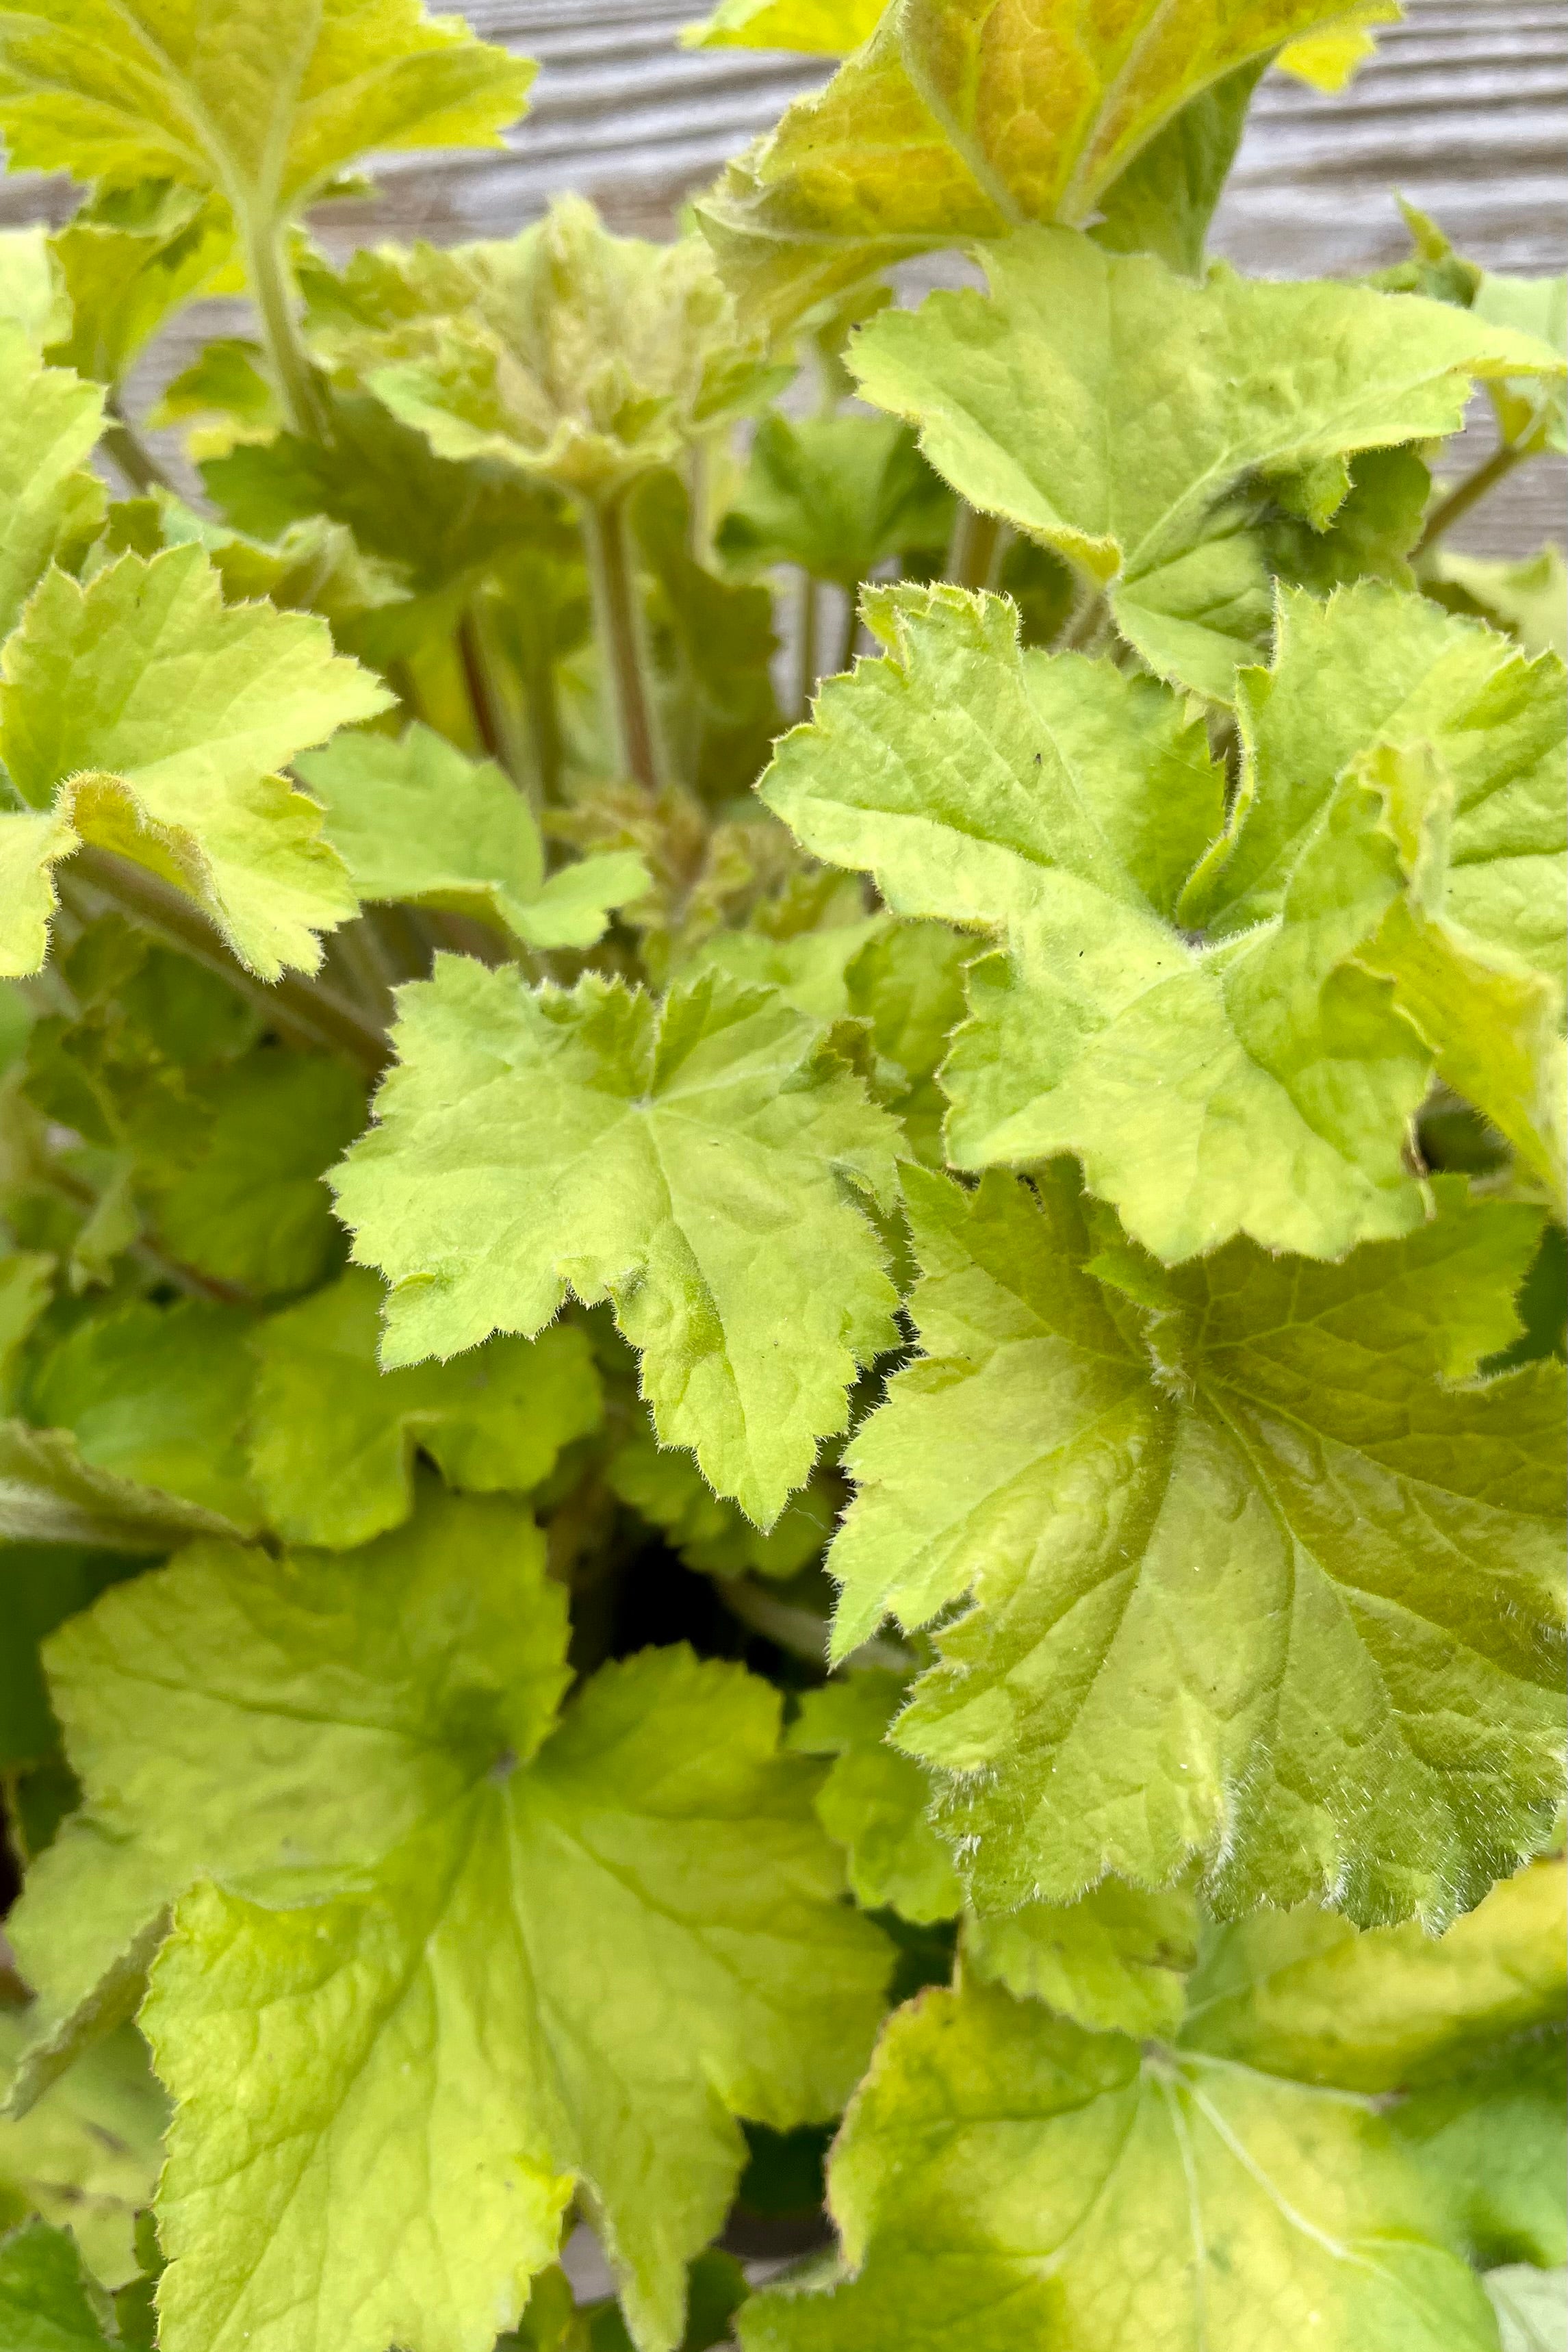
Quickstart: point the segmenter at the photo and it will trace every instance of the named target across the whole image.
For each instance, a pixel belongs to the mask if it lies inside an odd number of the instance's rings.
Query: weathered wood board
[[[1492,268],[1529,272],[1562,269],[1568,239],[1568,12],[1560,0],[1409,0],[1406,22],[1385,30],[1378,55],[1343,95],[1325,98],[1278,74],[1265,80],[1216,227],[1216,248],[1248,270],[1284,276],[1375,268],[1407,249],[1394,191],[1436,216],[1464,252]],[[317,223],[325,243],[339,252],[365,238],[427,236],[438,242],[515,230],[567,187],[591,194],[618,228],[667,235],[682,199],[830,69],[824,60],[744,51],[682,52],[675,37],[701,0],[468,0],[464,12],[477,32],[540,60],[534,108],[505,152],[388,158],[375,204],[334,205]],[[1458,535],[1477,552],[1523,552],[1563,532],[1564,467],[1540,461],[1508,481]],[[64,217],[72,202],[69,184],[19,177],[0,186],[0,218]],[[165,345],[148,379],[167,378],[200,334],[234,329],[209,306]]]

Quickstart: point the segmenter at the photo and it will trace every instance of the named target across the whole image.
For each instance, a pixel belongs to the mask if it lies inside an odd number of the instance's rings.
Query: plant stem
[[[172,486],[162,468],[134,429],[120,413],[112,397],[109,403],[101,444],[129,485],[139,495],[145,496],[159,488],[172,489]]]
[[[652,688],[651,665],[632,553],[624,492],[601,500],[583,500],[582,521],[595,619],[606,674],[608,715],[621,766],[652,795],[662,788],[664,766]]]
[[[254,1304],[253,1295],[242,1287],[203,1274],[172,1257],[144,1235],[131,1243],[125,1254],[141,1265],[156,1278],[166,1282],[188,1296],[214,1303],[242,1306]],[[92,1188],[52,1159],[45,1162],[40,1172],[48,1185],[74,1206],[92,1211],[99,1203]]]
[[[838,657],[835,667],[835,674],[846,673],[852,667],[861,628],[861,619],[858,593],[854,589],[846,592],[847,604]]]
[[[488,759],[509,772],[505,730],[479,621],[472,606],[465,610],[457,625],[456,644],[476,733]]]
[[[956,510],[945,570],[946,580],[972,591],[991,586],[1000,546],[1001,524],[998,517],[981,513],[961,499]]]
[[[800,572],[797,625],[797,676],[799,709],[802,719],[809,715],[811,700],[820,675],[820,651],[819,646],[821,607],[819,583],[807,572]]]
[[[1461,480],[1440,499],[1428,517],[1413,555],[1419,557],[1513,469],[1525,453],[1517,444],[1504,442],[1490,457]]]
[[[271,363],[290,427],[300,436],[319,441],[328,437],[327,414],[317,376],[299,333],[289,272],[284,256],[282,226],[273,224],[246,237],[246,272]]]
[[[77,879],[131,918],[221,977],[279,1024],[311,1045],[348,1056],[372,1076],[379,1075],[389,1056],[385,1035],[340,996],[299,973],[287,972],[275,983],[264,982],[241,963],[201,910],[183,893],[115,853],[89,845],[72,859]]]

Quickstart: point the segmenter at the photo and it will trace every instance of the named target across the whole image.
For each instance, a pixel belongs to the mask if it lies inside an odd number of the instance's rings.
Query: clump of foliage
[[[376,151],[496,142],[523,109],[529,68],[408,0],[41,0],[0,20],[0,123],[14,165],[70,172],[87,191],[70,224],[0,244],[0,1767],[14,1858],[0,2195],[0,2345],[201,2352],[673,2352],[735,2336],[756,2352],[1489,2352],[1530,2342],[1562,2260],[1563,576],[1554,553],[1508,567],[1448,553],[1448,527],[1508,468],[1564,443],[1563,286],[1489,276],[1414,215],[1412,258],[1375,282],[1255,283],[1205,257],[1206,231],[1261,72],[1343,79],[1390,9],[1295,0],[977,7],[964,0],[729,0],[695,38],[853,52],[657,247],[611,236],[580,201],[505,241],[326,256],[322,210]],[[183,303],[243,289],[256,336],[214,341],[138,415],[130,371]],[[975,285],[895,307],[884,273],[938,248],[971,257]],[[558,2259],[576,2218],[598,2230],[617,2294],[579,2307]],[[1455,482],[1442,455],[1479,384],[1496,407],[1497,454]],[[772,2233],[800,2263],[757,2294],[736,2256]],[[176,484],[146,430],[185,435]]]

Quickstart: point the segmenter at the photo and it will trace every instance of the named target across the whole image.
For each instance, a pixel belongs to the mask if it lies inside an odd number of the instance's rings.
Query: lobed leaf
[[[1249,660],[1270,618],[1268,577],[1249,501],[1270,488],[1322,529],[1349,488],[1344,461],[1354,453],[1446,435],[1458,429],[1473,380],[1562,373],[1560,358],[1545,343],[1446,304],[1341,284],[1249,282],[1218,267],[1201,286],[1186,283],[1154,259],[1104,253],[1095,242],[1063,229],[1027,228],[985,252],[990,292],[937,292],[915,311],[882,313],[852,342],[848,360],[866,399],[918,426],[923,452],[962,496],[1069,559],[1090,588],[1103,593],[1117,627],[1156,673],[1215,698],[1231,699],[1236,666]]]
[[[539,827],[525,798],[493,762],[473,762],[431,729],[416,723],[399,740],[366,733],[346,733],[294,763],[297,775],[326,811],[325,835],[345,863],[361,899],[441,908],[489,921],[533,949],[589,948],[602,935],[612,909],[642,895],[648,886],[646,867],[626,852],[585,858],[546,877]]]
[[[609,1297],[622,1331],[643,1354],[643,1383],[663,1443],[692,1445],[709,1481],[766,1527],[809,1473],[818,1441],[846,1425],[846,1393],[858,1368],[892,1340],[894,1297],[874,1230],[853,1202],[856,1185],[886,1201],[897,1134],[808,1021],[776,997],[710,976],[673,988],[663,1005],[590,974],[571,992],[526,990],[518,974],[443,957],[433,980],[402,991],[394,1041],[400,1059],[376,1102],[376,1126],[350,1153],[334,1183],[359,1261],[379,1265],[392,1284],[382,1360],[392,1367],[459,1353],[496,1330],[537,1334],[571,1290],[587,1304]]]
[[[260,606],[225,607],[216,574],[201,549],[189,545],[151,558],[123,555],[83,587],[57,569],[44,579],[0,659],[0,755],[28,814],[0,817],[0,858],[16,861],[19,885],[0,938],[4,970],[25,972],[41,964],[54,892],[48,870],[85,842],[129,858],[193,898],[251,970],[273,980],[287,966],[314,971],[322,954],[318,935],[348,919],[357,906],[344,866],[319,835],[319,814],[276,770],[341,725],[375,714],[391,699],[380,683],[334,654],[324,623]]]
[[[1281,2065],[1265,2039],[1246,2061],[1220,2060],[1199,2033],[1206,1969],[1233,1969],[1242,2013],[1258,1965],[1220,1928],[1194,1976],[1194,2004],[1170,2042],[1139,2044],[1125,2033],[1094,2034],[982,1984],[927,1993],[892,2020],[833,2152],[829,2184],[849,2275],[826,2292],[764,2290],[737,2316],[746,2352],[920,2352],[961,2339],[978,2352],[1019,2352],[1046,2341],[1069,2352],[1117,2352],[1134,2341],[1160,2352],[1289,2352],[1304,2341],[1386,2346],[1401,2352],[1490,2352],[1498,2340],[1491,2308],[1455,2238],[1443,2189],[1407,2153],[1384,2105],[1331,2074],[1318,2088]],[[1394,2009],[1414,1951],[1436,1981],[1452,1969],[1464,2009],[1477,1944],[1523,1939],[1533,1964],[1561,1951],[1557,1922],[1541,1914],[1560,1899],[1560,1864],[1511,1884],[1435,1948],[1409,1930],[1360,1938],[1354,1964],[1358,1986],[1383,2012]],[[1476,2030],[1503,2036],[1515,2011],[1506,1998],[1494,2012],[1481,1997],[1470,2011]],[[1277,1946],[1317,1934],[1316,1914],[1271,1922]],[[1534,2015],[1547,2018],[1563,1976],[1558,1957]]]
[[[1443,1214],[1402,1242],[1365,1246],[1336,1266],[1271,1257],[1242,1242],[1169,1275],[1124,1244],[1061,1164],[1029,1187],[992,1175],[975,1194],[914,1170],[904,1182],[924,1279],[912,1305],[925,1354],[899,1375],[845,1458],[860,1491],[828,1563],[843,1587],[832,1643],[845,1654],[890,1611],[913,1629],[968,1598],[894,1731],[898,1744],[951,1777],[939,1814],[983,1911],[1072,1898],[1108,1870],[1156,1888],[1198,1860],[1212,1900],[1229,1910],[1323,1895],[1364,1924],[1416,1916],[1440,1927],[1550,1833],[1560,1646],[1561,1366],[1540,1363],[1495,1381],[1459,1387],[1515,1328],[1511,1300],[1534,1250],[1540,1212],[1445,1195]]]

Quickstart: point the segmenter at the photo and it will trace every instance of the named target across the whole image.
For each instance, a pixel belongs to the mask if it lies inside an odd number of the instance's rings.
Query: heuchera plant
[[[1506,471],[1564,443],[1563,284],[1489,275],[1411,214],[1412,257],[1374,281],[1254,282],[1205,256],[1206,231],[1261,73],[1342,82],[1392,9],[1327,0],[729,0],[692,38],[844,54],[661,247],[611,236],[580,200],[508,239],[324,257],[311,228],[382,150],[496,144],[523,110],[529,68],[403,0],[39,0],[0,16],[0,124],[13,165],[75,175],[75,218],[0,241],[0,1769],[18,1877],[0,2024],[0,2352],[693,2352],[734,2335],[747,2352],[1488,2352],[1551,2342],[1563,2216],[1563,565],[1454,555],[1447,530]],[[244,290],[255,313],[133,414],[130,371],[182,303]],[[579,2306],[558,2258],[580,2218],[597,2230],[617,2293]],[[1479,386],[1495,409],[1496,452],[1468,475],[1443,458]],[[962,288],[895,302],[886,273],[933,251]],[[737,2256],[772,2242],[798,2258],[758,2292]],[[185,434],[176,486],[143,428]]]

